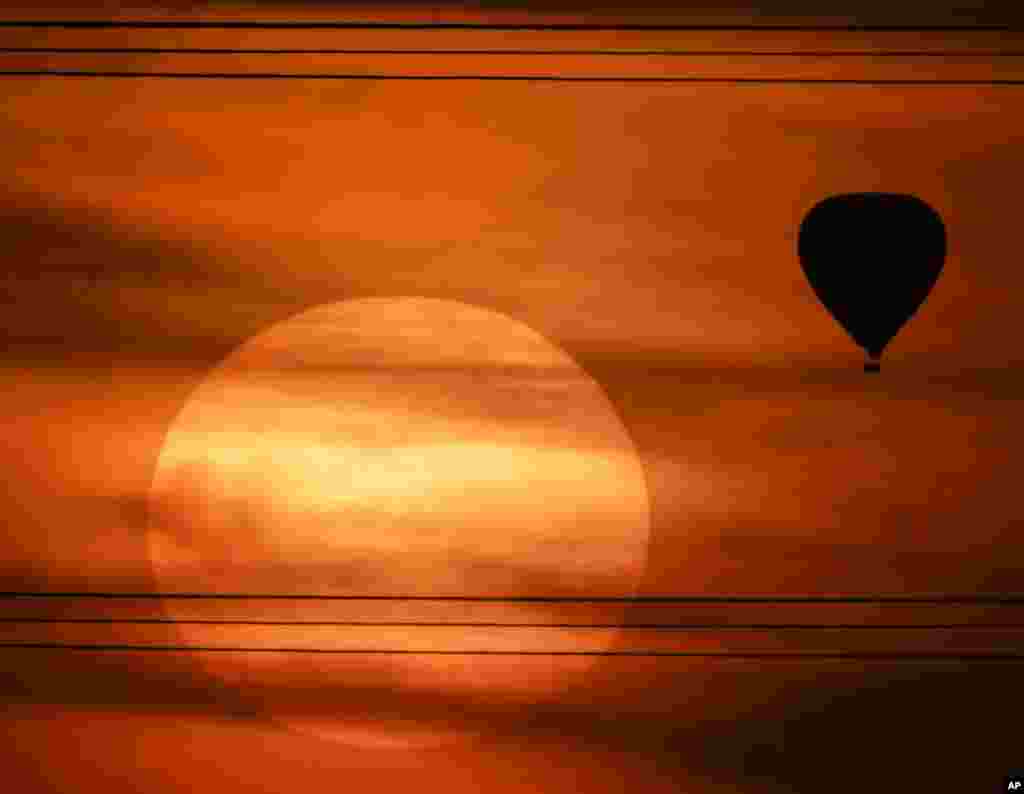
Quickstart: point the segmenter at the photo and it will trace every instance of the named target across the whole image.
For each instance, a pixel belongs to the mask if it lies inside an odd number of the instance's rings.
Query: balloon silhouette
[[[925,300],[939,277],[946,255],[946,231],[940,216],[925,202],[911,195],[883,193],[852,193],[832,196],[820,202],[805,216],[799,230],[798,253],[805,274],[820,301],[859,346],[865,349],[870,359],[865,365],[865,371],[877,372],[880,368],[879,360],[885,347]]]

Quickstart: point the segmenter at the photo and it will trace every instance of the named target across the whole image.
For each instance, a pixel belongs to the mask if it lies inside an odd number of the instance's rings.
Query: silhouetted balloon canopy
[[[805,217],[799,230],[798,251],[804,272],[819,299],[838,322],[872,359],[877,360],[888,343],[926,299],[941,272],[946,254],[946,231],[940,216],[924,201],[909,195],[881,193],[855,193],[832,196],[818,203]],[[877,369],[877,363],[865,368]]]

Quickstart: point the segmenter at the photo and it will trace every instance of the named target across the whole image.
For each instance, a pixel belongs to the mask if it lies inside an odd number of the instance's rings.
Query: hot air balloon
[[[798,253],[805,274],[818,298],[835,319],[868,355],[864,371],[877,372],[880,368],[880,358],[885,347],[929,295],[943,267],[947,248],[945,227],[938,213],[922,200],[912,195],[884,193],[853,193],[832,196],[816,204],[802,221],[799,232]]]

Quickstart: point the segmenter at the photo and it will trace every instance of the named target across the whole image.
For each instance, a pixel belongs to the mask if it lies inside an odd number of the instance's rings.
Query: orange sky
[[[635,447],[649,499],[650,537],[641,578],[623,586],[645,594],[1006,593],[1019,589],[1022,556],[1017,505],[1022,354],[1011,336],[1024,303],[1015,257],[1024,97],[1019,86],[723,84],[63,79],[2,78],[0,222],[6,244],[3,408],[6,415],[1,576],[4,590],[151,590],[155,585],[146,539],[148,495],[165,435],[196,385],[246,340],[308,309],[348,299],[412,295],[478,306],[530,329],[592,378]],[[398,791],[415,784],[449,792],[817,792],[829,768],[846,775],[827,790],[880,789],[883,759],[904,779],[938,755],[948,760],[947,791],[990,785],[1011,761],[1010,731],[992,715],[1013,682],[1014,665],[795,664],[644,658],[607,658],[569,688],[531,699],[511,685],[452,691],[375,678],[354,686],[340,660],[321,690],[316,675],[250,677],[251,691],[226,687],[194,660],[175,654],[55,655],[9,650],[6,765],[28,791],[318,791],[344,783]],[[864,376],[860,352],[817,303],[796,261],[796,232],[803,214],[828,194],[874,190],[914,193],[943,215],[951,243],[945,270],[929,300],[888,348],[880,376]],[[346,704],[351,713],[444,722],[479,738],[449,750],[356,750],[277,728],[245,710],[265,697],[300,711]],[[912,631],[901,647],[1021,646],[1012,631],[979,641],[970,632],[915,639]],[[754,635],[734,642],[799,648],[877,640]],[[546,581],[520,559],[507,561],[528,595],[543,594]],[[542,656],[508,669],[526,679],[552,672]],[[912,59],[896,64],[900,75],[927,78],[936,66]],[[487,661],[460,668],[488,679]],[[829,69],[881,69],[866,60]],[[884,611],[868,610],[852,620],[878,621]],[[98,605],[83,604],[74,616],[98,615]],[[31,636],[15,625],[5,641]],[[729,46],[722,33],[706,46]]]

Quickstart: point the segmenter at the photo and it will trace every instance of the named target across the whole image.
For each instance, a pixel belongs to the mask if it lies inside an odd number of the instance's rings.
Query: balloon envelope
[[[832,196],[818,203],[805,217],[799,230],[798,253],[805,274],[820,301],[847,332],[874,360],[881,356],[883,349],[925,300],[939,277],[946,255],[946,231],[940,216],[924,201],[909,195],[882,193],[855,193]]]

